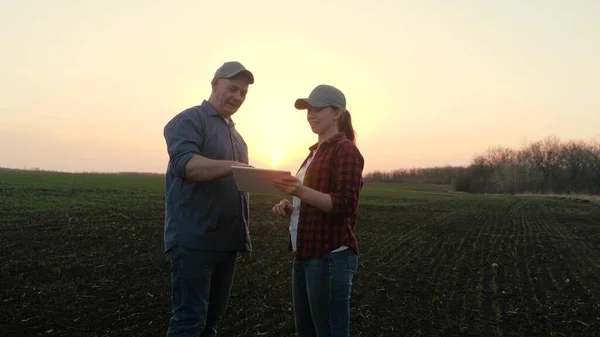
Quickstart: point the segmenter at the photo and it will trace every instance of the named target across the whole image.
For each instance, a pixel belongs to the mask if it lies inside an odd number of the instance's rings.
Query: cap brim
[[[240,75],[245,76],[248,80],[249,84],[254,84],[254,77],[252,73],[248,70],[239,70],[241,71],[237,71],[226,76],[225,78],[231,79],[232,78]]]
[[[295,105],[294,105],[296,109],[301,110],[307,109],[310,107],[321,108],[326,107],[330,104],[328,104],[319,100],[307,98],[301,98],[296,100]]]

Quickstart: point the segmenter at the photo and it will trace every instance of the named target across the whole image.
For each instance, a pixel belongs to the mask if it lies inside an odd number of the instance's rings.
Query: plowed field
[[[360,263],[352,294],[352,336],[598,336],[600,329],[600,204],[573,199],[544,197],[473,195],[446,192],[447,188],[367,184],[361,199],[357,236],[361,247]],[[73,175],[38,172],[0,172],[0,336],[164,336],[170,313],[169,264],[162,250],[164,203],[162,177],[106,175]],[[254,253],[251,262],[238,266],[230,305],[220,331],[220,336],[294,336],[291,307],[291,257],[287,250],[287,223],[269,212],[275,198],[253,195],[251,210]]]

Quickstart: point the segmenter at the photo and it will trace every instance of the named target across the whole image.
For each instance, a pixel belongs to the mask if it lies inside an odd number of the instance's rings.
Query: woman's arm
[[[318,191],[300,184],[299,188],[295,195],[297,197],[303,202],[304,202],[318,208],[324,212],[331,213],[333,209],[332,196],[328,194]]]
[[[334,184],[333,193],[331,193],[332,207],[332,213],[343,216],[347,216],[355,213],[358,207],[359,196],[363,181],[362,174],[364,166],[364,159],[356,146],[350,142],[344,142],[341,147],[337,152],[334,174]]]
[[[348,142],[343,144],[341,148],[336,152],[334,170],[334,185],[333,192],[329,194],[318,191],[303,185],[296,177],[290,176],[273,181],[273,185],[281,190],[297,197],[305,202],[314,206],[327,213],[344,214],[352,214],[357,210],[359,193],[362,186],[362,173],[364,165],[364,159],[358,150],[352,143]]]

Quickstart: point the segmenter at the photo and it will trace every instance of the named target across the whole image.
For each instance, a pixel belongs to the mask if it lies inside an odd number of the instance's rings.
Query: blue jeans
[[[212,337],[217,335],[217,327],[227,307],[235,271],[237,252],[202,251],[187,248],[180,246],[175,246],[169,252],[171,264],[172,304],[173,314],[169,322],[167,337]]]
[[[321,258],[299,259],[294,258],[292,283],[293,293],[293,302],[296,330],[299,337],[348,337],[350,328],[350,299],[352,283],[358,264],[358,256],[351,248],[330,254]]]

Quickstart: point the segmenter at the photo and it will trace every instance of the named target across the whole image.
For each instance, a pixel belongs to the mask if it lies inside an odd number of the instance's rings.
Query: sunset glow
[[[282,162],[283,158],[283,154],[281,151],[277,150],[274,150],[270,152],[268,156],[269,157],[271,166],[275,167],[276,169]]]
[[[600,102],[595,88],[600,87],[600,19],[600,2],[584,1],[578,3],[512,0],[492,2],[430,0],[418,1],[354,1],[343,6],[333,1],[308,0],[293,11],[283,10],[280,3],[272,0],[223,2],[187,1],[174,3],[156,0],[104,1],[27,1],[7,0],[0,2],[0,41],[4,47],[0,63],[0,166],[71,171],[129,171],[164,172],[168,160],[162,131],[165,124],[177,113],[209,97],[211,76],[224,61],[238,60],[255,74],[256,83],[250,87],[246,102],[232,118],[248,145],[251,165],[296,170],[317,138],[307,124],[305,112],[293,109],[295,98],[306,97],[315,86],[326,82],[345,92],[358,136],[358,145],[365,158],[365,172],[402,168],[468,164],[475,155],[493,146],[517,147],[553,134],[563,139],[589,139],[600,135]]]

